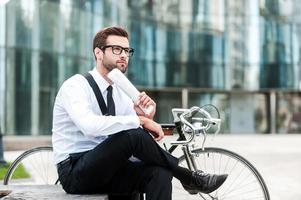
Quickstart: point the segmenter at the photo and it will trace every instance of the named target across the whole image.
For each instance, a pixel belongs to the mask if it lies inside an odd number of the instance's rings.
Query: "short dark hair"
[[[109,27],[105,28],[96,33],[93,40],[93,52],[94,54],[94,50],[97,46],[99,48],[106,45],[106,41],[108,37],[108,36],[113,35],[120,36],[128,38],[128,34],[125,29],[124,29],[120,27]],[[96,57],[95,58],[96,60]]]

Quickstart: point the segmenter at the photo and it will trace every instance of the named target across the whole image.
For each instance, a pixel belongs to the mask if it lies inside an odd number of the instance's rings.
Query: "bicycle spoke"
[[[19,184],[17,185],[24,184],[54,184],[57,179],[58,175],[57,174],[55,165],[53,164],[52,149],[51,147],[39,147],[34,149],[26,151],[17,158],[12,165],[7,176],[5,179],[6,184]],[[18,167],[22,165],[30,176],[29,178],[23,179],[12,179],[13,175]]]
[[[232,179],[234,179],[231,184],[230,183],[228,189],[223,192],[227,193],[228,193],[228,192],[231,188],[232,186],[233,188],[234,183],[238,180],[239,176],[240,176],[243,169],[237,174],[239,175],[235,175],[237,176]],[[237,160],[234,166],[229,173],[230,175],[236,167],[238,163],[238,162]]]
[[[242,158],[228,151],[216,148],[209,148],[204,151],[200,149],[195,151],[199,156],[194,158],[198,169],[202,170],[208,173],[219,174],[228,174],[228,178],[222,186],[215,191],[209,194],[205,194],[199,193],[196,195],[191,195],[187,192],[181,187],[175,186],[174,189],[174,193],[173,198],[181,194],[178,199],[201,200],[235,200],[239,199],[258,200],[269,200],[268,196],[265,195],[267,191],[262,179],[261,179],[260,175],[257,175],[257,171],[250,164],[246,164],[246,161]],[[182,157],[181,165],[184,161]]]
[[[212,161],[213,171],[214,175],[216,173],[215,166],[215,155],[214,157],[215,154],[213,152],[212,157]]]

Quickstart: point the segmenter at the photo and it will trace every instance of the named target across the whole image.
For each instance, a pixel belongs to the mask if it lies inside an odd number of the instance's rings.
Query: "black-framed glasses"
[[[104,50],[107,48],[111,47],[112,49],[112,53],[116,55],[118,55],[122,54],[122,51],[124,51],[126,55],[126,56],[130,57],[133,56],[134,50],[133,48],[124,48],[118,45],[104,45],[106,46],[102,46],[101,49]]]

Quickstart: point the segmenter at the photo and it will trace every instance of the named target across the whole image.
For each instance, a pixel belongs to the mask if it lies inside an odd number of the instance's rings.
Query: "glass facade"
[[[36,135],[51,134],[52,110],[56,93],[64,80],[76,73],[83,73],[95,66],[92,51],[92,40],[95,33],[103,27],[117,25],[125,27],[129,32],[131,45],[136,51],[130,62],[128,76],[132,82],[156,100],[158,108],[156,119],[162,123],[172,123],[171,108],[180,107],[200,106],[209,103],[216,105],[221,111],[223,122],[222,133],[266,133],[275,132],[279,133],[296,132],[301,133],[300,105],[301,99],[301,66],[300,62],[301,50],[301,6],[298,0],[178,0],[82,0],[78,1],[66,0],[10,0],[6,5],[0,5],[0,124],[3,133],[20,135],[29,134]]]

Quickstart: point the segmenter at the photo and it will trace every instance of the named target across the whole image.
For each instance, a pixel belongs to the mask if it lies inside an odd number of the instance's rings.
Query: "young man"
[[[193,172],[185,168],[179,167],[177,159],[159,147],[156,142],[162,139],[164,135],[161,126],[154,121],[155,109],[149,115],[145,115],[139,106],[146,107],[151,105],[156,108],[155,102],[146,94],[142,92],[138,101],[133,103],[129,97],[106,76],[112,69],[117,68],[125,73],[127,69],[129,59],[135,51],[129,46],[128,34],[124,29],[117,27],[109,27],[100,31],[95,35],[93,43],[93,51],[97,66],[89,72],[95,81],[106,104],[107,113],[102,113],[96,97],[86,78],[81,75],[75,75],[64,82],[57,95],[55,102],[53,114],[53,142],[54,156],[58,169],[59,179],[66,193],[92,193],[129,194],[140,192],[146,193],[146,200],[170,200],[172,189],[171,181],[174,176],[181,181],[185,189],[192,193],[200,192],[209,193],[217,189],[226,179],[228,175],[215,175],[205,174],[199,171]],[[139,162],[132,161],[131,156],[138,158]]]

